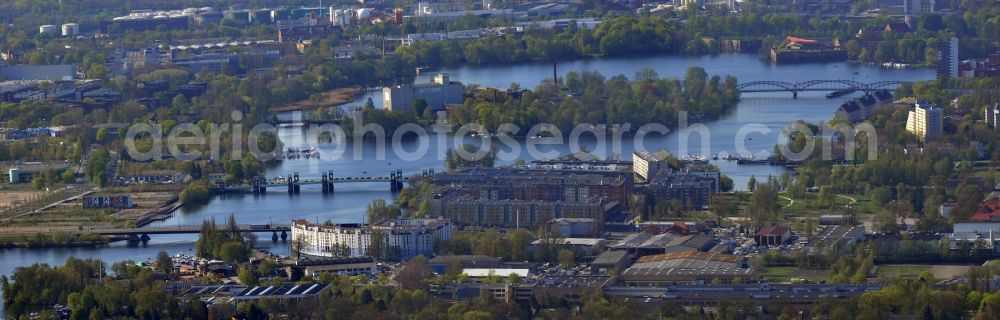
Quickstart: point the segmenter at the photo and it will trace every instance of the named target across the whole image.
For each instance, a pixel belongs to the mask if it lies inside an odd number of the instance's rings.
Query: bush
[[[207,187],[203,183],[199,182],[193,182],[183,189],[179,196],[179,200],[184,203],[202,203],[207,202],[210,198],[210,193]]]

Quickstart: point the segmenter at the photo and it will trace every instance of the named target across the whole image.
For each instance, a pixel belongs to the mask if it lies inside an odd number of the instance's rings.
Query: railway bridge
[[[883,81],[867,83],[851,80],[810,80],[801,82],[771,81],[756,81],[741,83],[737,85],[737,89],[742,93],[763,92],[792,92],[793,97],[797,97],[799,92],[812,91],[823,91],[827,92],[842,91],[858,91],[871,92],[882,89],[896,89],[902,85],[907,84],[912,84],[912,81]]]

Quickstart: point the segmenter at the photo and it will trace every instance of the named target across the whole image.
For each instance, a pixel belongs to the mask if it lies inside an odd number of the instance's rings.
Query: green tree
[[[564,268],[568,268],[574,266],[576,261],[574,252],[570,250],[566,249],[560,249],[558,255],[558,261],[560,265]]]
[[[101,143],[105,142],[107,137],[108,131],[106,127],[102,127],[97,130],[96,134],[96,138],[97,142]]]
[[[429,266],[425,257],[421,255],[411,259],[404,264],[397,274],[396,278],[402,288],[407,289],[417,289],[426,290],[428,286],[428,280],[432,277],[433,273]]]
[[[35,190],[41,190],[45,188],[46,186],[46,182],[44,178],[39,175],[36,175],[32,180],[31,182],[32,186]]]
[[[76,181],[76,177],[74,172],[72,169],[68,169],[63,171],[61,175],[61,179],[63,183],[73,183]]]
[[[245,264],[239,268],[238,274],[237,274],[241,284],[247,286],[256,286],[258,283],[258,279],[256,274]]]
[[[426,100],[422,99],[415,99],[413,103],[413,107],[414,115],[418,117],[422,117],[424,115],[425,111],[429,106]]]
[[[524,229],[516,229],[509,235],[510,259],[513,261],[525,261],[530,259],[528,248],[533,240],[532,234],[528,231]]]
[[[264,259],[259,263],[257,267],[257,271],[261,276],[266,277],[272,276],[277,268],[277,264],[273,261],[269,259]]]
[[[161,250],[157,255],[156,260],[156,266],[159,271],[165,274],[169,275],[173,273],[173,261],[169,254]]]

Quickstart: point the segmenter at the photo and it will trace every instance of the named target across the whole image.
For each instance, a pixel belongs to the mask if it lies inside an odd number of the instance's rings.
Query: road
[[[846,207],[850,207],[857,202],[857,199],[854,198],[849,196],[841,195],[838,194],[837,196],[842,198],[847,199],[850,201],[849,203],[844,206]]]
[[[789,201],[789,203],[783,207],[781,208],[787,208],[794,204],[795,203],[794,199],[789,198],[784,196],[780,196],[780,194],[778,197],[785,200]]]

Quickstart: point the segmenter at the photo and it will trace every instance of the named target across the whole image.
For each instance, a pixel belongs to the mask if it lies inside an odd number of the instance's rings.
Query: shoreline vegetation
[[[99,247],[121,240],[125,238],[118,239],[94,234],[79,234],[60,232],[57,233],[7,236],[0,237],[0,249],[23,248],[62,248],[85,247]]]
[[[662,78],[651,68],[640,69],[630,78],[622,73],[608,78],[596,71],[568,72],[559,84],[548,79],[529,91],[514,83],[505,91],[493,88],[481,88],[473,83],[467,86],[465,103],[448,111],[449,125],[459,126],[477,124],[491,134],[496,133],[506,124],[512,124],[521,129],[516,132],[505,131],[514,137],[536,125],[548,123],[565,135],[569,134],[576,124],[632,124],[631,130],[637,130],[644,124],[657,123],[676,129],[679,122],[678,117],[686,112],[694,120],[715,120],[733,109],[739,101],[736,78],[732,76],[708,75],[702,67],[689,67],[683,78]],[[433,110],[418,101],[414,102],[413,112],[378,109],[369,101],[361,110],[361,124],[376,124],[383,127],[388,138],[404,124],[415,123],[430,125],[435,121]],[[351,116],[340,122],[346,136],[353,137],[354,121]],[[606,127],[604,131],[611,132],[612,127]]]
[[[273,107],[268,111],[275,113],[310,110],[318,108],[331,107],[335,107],[356,101],[355,99],[362,95],[364,91],[358,86],[352,86],[350,87],[345,87],[332,89],[312,96],[308,99],[299,101],[278,107]]]

